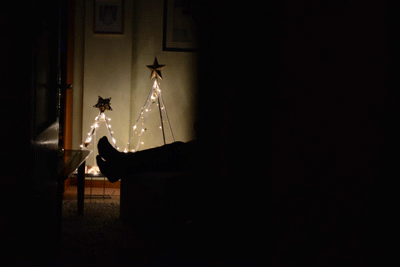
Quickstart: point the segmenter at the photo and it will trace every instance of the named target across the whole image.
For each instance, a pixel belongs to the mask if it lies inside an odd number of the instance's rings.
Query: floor
[[[118,202],[119,204],[120,198],[120,189],[118,188],[101,188],[95,187],[91,188],[89,187],[85,187],[85,202],[89,202],[92,201],[108,203],[109,202]],[[77,186],[71,185],[64,192],[63,199],[66,200],[77,200]]]
[[[205,234],[195,223],[183,224],[167,224],[162,220],[149,220],[145,223],[137,221],[129,223],[120,220],[120,188],[105,188],[105,194],[112,198],[90,197],[90,188],[85,188],[84,216],[77,215],[77,186],[69,186],[64,194],[61,240],[61,246],[52,266],[79,266],[83,265],[94,266],[202,266],[201,262],[205,260],[204,248],[198,240]],[[92,195],[103,195],[103,188],[92,188]]]
[[[251,254],[247,248],[252,246],[246,241],[246,250],[237,247],[242,243],[238,241],[232,243],[225,240],[225,235],[215,228],[217,224],[205,224],[204,220],[185,221],[172,217],[153,217],[145,221],[140,220],[128,222],[120,220],[120,188],[105,188],[105,194],[112,198],[90,197],[90,187],[85,187],[85,201],[84,216],[77,215],[77,186],[69,186],[64,193],[62,225],[60,249],[55,258],[53,266],[163,266],[253,266]],[[92,194],[102,195],[104,188],[92,188]],[[213,232],[219,232],[215,236]],[[236,236],[231,240],[236,240]]]

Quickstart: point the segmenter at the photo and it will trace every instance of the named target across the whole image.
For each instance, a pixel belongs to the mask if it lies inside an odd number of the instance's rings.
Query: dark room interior
[[[71,92],[77,92],[78,84],[71,88],[70,53],[78,53],[70,41],[72,21],[83,30],[88,24],[77,25],[77,14],[91,14],[94,0],[69,0],[11,2],[0,10],[1,44],[0,102],[1,116],[1,180],[0,237],[5,247],[2,266],[78,266],[82,264],[102,266],[238,266],[336,266],[346,264],[353,266],[385,266],[392,253],[395,193],[392,181],[398,175],[399,121],[399,25],[397,1],[265,1],[266,8],[251,2],[189,1],[195,23],[198,48],[184,52],[167,48],[160,34],[143,42],[138,36],[158,23],[140,20],[140,11],[147,1],[118,1],[135,12],[122,17],[133,25],[124,25],[124,32],[112,40],[122,40],[129,33],[131,52],[147,54],[151,61],[159,55],[160,64],[166,64],[163,85],[168,85],[168,75],[174,68],[160,59],[177,62],[193,55],[196,73],[196,138],[200,144],[196,164],[200,167],[186,176],[169,176],[165,172],[156,177],[168,176],[165,197],[155,200],[145,186],[121,180],[121,210],[119,201],[84,201],[84,214],[76,214],[76,198],[69,202],[64,180],[60,178],[60,153],[71,148],[86,129],[72,130]],[[147,214],[159,209],[157,215],[138,219],[130,209]],[[173,0],[153,0],[160,8]],[[92,231],[81,230],[97,222],[102,224]],[[136,82],[136,70],[132,68],[130,82]],[[90,27],[82,37],[98,33]],[[113,125],[126,118],[117,118],[115,107]],[[122,205],[123,194],[133,195]],[[73,106],[82,115],[82,108]],[[147,76],[150,71],[142,64]],[[78,7],[87,8],[80,13]]]

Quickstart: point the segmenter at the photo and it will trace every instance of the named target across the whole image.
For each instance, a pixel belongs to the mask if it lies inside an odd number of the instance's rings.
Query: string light
[[[94,121],[91,125],[91,130],[88,132],[87,137],[84,142],[84,143],[79,146],[82,148],[87,148],[90,144],[97,131],[100,126],[101,122],[105,124],[108,131],[108,134],[113,143],[113,144],[116,149],[120,149],[116,146],[116,140],[113,136],[114,132],[110,130],[111,128],[111,123],[110,125],[111,118],[105,116],[104,112],[99,112],[99,114],[95,117]]]
[[[144,142],[141,140],[146,130],[145,126],[146,124],[149,113],[152,111],[151,107],[155,102],[160,112],[160,120],[161,124],[159,127],[163,134],[164,144],[165,142],[165,131],[164,133],[165,126],[162,125],[167,121],[168,123],[170,135],[172,138],[173,143],[175,140],[171,127],[168,116],[162,96],[161,90],[159,86],[159,83],[157,79],[155,79],[152,88],[149,93],[142,107],[139,115],[132,129],[129,140],[123,152],[134,152],[138,151],[140,146],[144,145]],[[135,136],[137,136],[136,144],[134,149],[129,150],[129,147]],[[142,126],[140,131],[136,131],[138,124]]]

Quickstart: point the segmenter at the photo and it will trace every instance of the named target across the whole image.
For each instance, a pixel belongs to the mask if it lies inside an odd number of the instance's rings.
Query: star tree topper
[[[147,67],[151,70],[151,74],[150,79],[157,78],[155,79],[160,78],[158,79],[162,80],[161,70],[166,66],[164,65],[159,65],[156,56],[153,65],[147,65]]]
[[[101,96],[98,96],[98,102],[92,107],[99,108],[99,109],[102,114],[105,110],[112,110],[111,106],[110,105],[111,96],[110,98],[103,99]]]

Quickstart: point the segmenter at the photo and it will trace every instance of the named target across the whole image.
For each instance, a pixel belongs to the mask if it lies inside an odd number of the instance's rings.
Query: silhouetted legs
[[[135,174],[145,172],[178,172],[187,170],[193,168],[195,165],[195,159],[197,156],[197,148],[196,141],[192,141],[187,143],[180,142],[176,142],[159,147],[151,149],[130,153],[119,152],[111,145],[106,137],[102,137],[98,143],[98,148],[99,154],[96,159],[101,172],[107,177],[110,182],[115,182],[124,177],[134,176]]]

